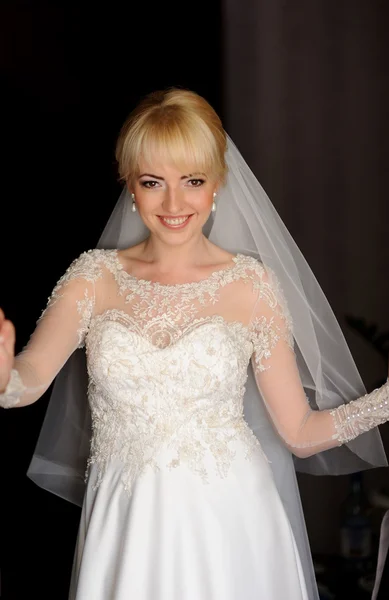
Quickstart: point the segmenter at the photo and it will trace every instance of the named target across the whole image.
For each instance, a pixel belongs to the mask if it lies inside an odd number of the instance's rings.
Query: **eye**
[[[188,182],[190,185],[190,187],[198,187],[202,186],[205,182],[205,180],[203,179],[192,179],[188,180]]]
[[[157,187],[158,183],[157,181],[153,180],[144,180],[146,181],[141,181],[141,186],[147,188],[147,189],[151,189]]]

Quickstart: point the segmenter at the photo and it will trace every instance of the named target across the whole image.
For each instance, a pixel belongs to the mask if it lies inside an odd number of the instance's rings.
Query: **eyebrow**
[[[142,177],[147,176],[151,178],[156,179],[163,181],[165,181],[163,177],[148,173],[144,173],[140,175],[139,174],[139,179]],[[195,173],[189,174],[186,176],[185,175],[180,178],[182,180],[184,179],[193,177],[197,175],[200,175],[207,176],[203,173],[197,172],[199,173]]]

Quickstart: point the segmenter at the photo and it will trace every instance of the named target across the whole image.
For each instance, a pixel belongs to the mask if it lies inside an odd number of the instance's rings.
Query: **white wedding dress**
[[[27,347],[17,358],[16,367],[30,400],[42,394],[76,347],[86,346],[89,383],[88,395],[92,418],[92,438],[85,494],[71,580],[69,600],[311,600],[318,596],[308,593],[293,532],[277,490],[270,465],[260,443],[244,420],[243,401],[248,367],[251,359],[257,383],[278,433],[301,456],[336,445],[334,422],[328,411],[310,411],[299,377],[293,347],[292,323],[277,278],[256,259],[238,253],[228,267],[214,272],[197,282],[166,284],[140,279],[125,271],[116,250],[93,250],[81,255],[69,268],[56,287]]]

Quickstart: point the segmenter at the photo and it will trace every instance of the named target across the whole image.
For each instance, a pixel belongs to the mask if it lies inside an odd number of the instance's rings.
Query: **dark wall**
[[[387,375],[387,350],[380,352],[351,322],[361,322],[376,337],[389,332],[389,224],[388,180],[389,134],[389,95],[388,42],[389,3],[383,0],[261,0],[245,3],[244,11],[236,0],[225,0],[223,13],[225,125],[274,204],[314,272],[339,321],[368,392],[382,384]],[[299,479],[312,549],[317,552],[336,552],[339,548],[339,505],[347,493],[349,482],[347,477],[304,477]],[[376,469],[366,473],[365,477],[369,490],[389,487],[388,469]],[[381,427],[387,452],[389,448],[389,425]]]

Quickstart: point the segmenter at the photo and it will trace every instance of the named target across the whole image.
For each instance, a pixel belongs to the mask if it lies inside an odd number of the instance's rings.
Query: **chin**
[[[191,232],[189,233],[183,232],[180,234],[167,232],[157,236],[164,242],[174,246],[181,245],[189,240],[194,237],[197,237],[196,233]]]

